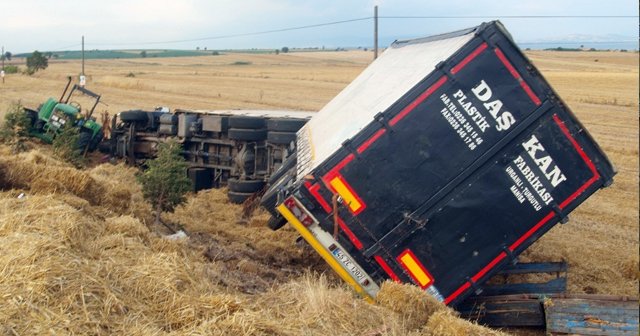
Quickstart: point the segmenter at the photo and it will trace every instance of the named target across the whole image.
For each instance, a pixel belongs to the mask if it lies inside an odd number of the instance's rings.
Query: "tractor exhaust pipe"
[[[72,80],[72,76],[69,76],[67,77],[68,81],[62,94],[58,102],[61,103],[63,102],[65,95],[70,85]]]

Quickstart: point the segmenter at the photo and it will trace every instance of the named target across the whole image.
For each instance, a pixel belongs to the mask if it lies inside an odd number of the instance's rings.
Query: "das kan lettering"
[[[563,182],[567,179],[560,168],[548,153],[535,135],[532,135],[521,144],[524,151],[509,163],[504,170],[513,183],[510,190],[519,203],[523,203],[526,201],[537,211],[541,210],[544,206],[550,205],[554,200],[551,192]]]
[[[494,99],[491,87],[487,84],[485,80],[481,80],[477,85],[471,88],[471,92],[466,93],[461,89],[459,89],[451,95],[444,93],[440,96],[440,100],[444,103],[444,107],[441,109],[440,113],[445,119],[463,142],[472,150],[484,142],[482,135],[488,131],[492,126],[490,120],[493,120],[495,124],[494,128],[499,132],[503,132],[507,130],[515,124],[516,120],[512,113],[504,109],[504,103],[499,99]],[[479,102],[482,107],[478,108],[468,97],[475,97]]]

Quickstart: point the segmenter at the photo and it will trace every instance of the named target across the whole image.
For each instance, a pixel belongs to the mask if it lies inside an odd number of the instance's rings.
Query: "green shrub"
[[[166,143],[159,144],[156,158],[146,162],[147,169],[137,178],[141,185],[144,197],[152,204],[155,214],[155,220],[156,224],[160,224],[160,214],[164,211],[173,211],[176,206],[186,202],[186,193],[191,190],[191,181],[187,175],[188,164],[182,156],[182,148],[180,143],[173,140]]]
[[[60,133],[55,137],[52,143],[54,153],[58,158],[79,168],[84,166],[85,162],[85,159],[83,155],[83,148],[78,148],[79,135],[79,131],[77,127],[64,127]]]
[[[21,138],[27,137],[31,125],[31,121],[25,112],[23,106],[19,103],[15,102],[10,105],[9,109],[5,115],[3,124],[0,128],[0,141],[7,143],[12,142]]]
[[[19,72],[19,67],[14,65],[7,65],[2,69],[4,70],[6,74],[15,74]]]

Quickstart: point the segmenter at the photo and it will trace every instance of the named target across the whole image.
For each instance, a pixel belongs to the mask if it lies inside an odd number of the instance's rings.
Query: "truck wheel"
[[[244,203],[247,199],[253,195],[253,193],[246,193],[240,192],[228,191],[228,198],[231,203],[236,204],[240,204]]]
[[[281,119],[268,119],[266,122],[267,128],[269,131],[284,132],[296,132],[303,126],[307,123],[307,120],[303,119],[279,118]]]
[[[260,141],[265,139],[267,134],[266,130],[262,129],[247,129],[229,128],[228,133],[229,139],[233,140],[248,141]]]
[[[121,112],[119,113],[119,117],[122,122],[133,122],[144,121],[148,121],[148,116],[147,112],[139,110],[135,110],[131,111],[127,111]]]
[[[261,190],[264,186],[266,182],[259,180],[239,180],[231,177],[228,181],[229,190],[236,192],[247,193],[254,193]]]
[[[291,143],[296,141],[296,133],[286,132],[277,132],[269,131],[267,137],[267,141],[273,144],[278,144],[287,145]]]
[[[261,129],[265,127],[265,119],[260,117],[238,116],[231,116],[228,120],[228,124],[230,128],[247,129]]]
[[[287,220],[283,217],[273,217],[273,216],[268,220],[267,225],[270,229],[275,231],[279,229],[287,223]]]
[[[88,132],[82,132],[82,130],[79,134],[78,139],[76,144],[78,149],[82,151],[83,151],[90,146],[91,138],[92,138],[92,134]]]

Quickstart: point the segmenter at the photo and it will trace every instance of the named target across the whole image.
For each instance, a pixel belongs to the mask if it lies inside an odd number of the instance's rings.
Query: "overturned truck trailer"
[[[473,292],[479,292],[484,282],[506,265],[515,262],[516,257],[597,190],[611,184],[615,171],[605,155],[573,114],[519,49],[501,24],[495,21],[473,28],[420,39],[395,42],[355,80],[311,119],[297,134],[297,162],[264,195],[262,203],[273,215],[273,228],[289,222],[344,280],[365,297],[374,297],[384,279],[416,284],[446,304],[455,305]]]
[[[312,112],[302,111],[262,110],[214,110],[210,111],[178,109],[170,113],[167,109],[157,109],[153,111],[134,110],[121,112],[112,121],[111,136],[107,144],[108,150],[112,156],[126,159],[131,164],[142,165],[147,160],[155,157],[158,144],[172,139],[181,143],[184,156],[189,166],[188,173],[193,183],[194,191],[215,187],[228,186],[228,194],[230,202],[241,203],[263,188],[285,161],[295,154],[296,132],[311,118]]]

